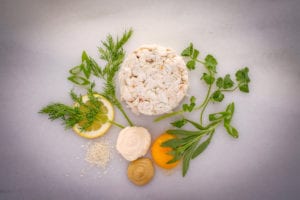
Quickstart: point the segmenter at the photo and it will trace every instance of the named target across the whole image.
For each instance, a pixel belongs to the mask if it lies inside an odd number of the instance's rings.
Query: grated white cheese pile
[[[96,167],[100,167],[105,168],[110,160],[111,157],[110,148],[109,144],[105,142],[93,142],[88,145],[86,156],[85,160],[89,163],[98,166]]]

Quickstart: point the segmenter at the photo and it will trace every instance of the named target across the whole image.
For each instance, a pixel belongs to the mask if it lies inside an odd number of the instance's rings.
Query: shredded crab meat
[[[177,106],[187,93],[188,85],[188,72],[184,60],[171,49],[155,45],[149,45],[141,47],[128,56],[125,60],[120,70],[119,77],[121,99],[126,102],[133,112],[137,114],[141,113],[147,115],[156,115],[169,112]]]

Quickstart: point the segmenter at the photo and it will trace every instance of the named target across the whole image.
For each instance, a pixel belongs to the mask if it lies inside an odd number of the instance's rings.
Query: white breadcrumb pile
[[[93,142],[88,145],[86,156],[85,160],[89,163],[98,167],[103,167],[101,168],[105,169],[111,157],[110,146],[108,143],[104,142]]]
[[[146,45],[137,49],[126,58],[119,72],[119,79],[121,98],[131,108],[133,112],[137,114],[141,113],[147,115],[157,115],[167,113],[171,111],[177,106],[187,93],[188,85],[188,71],[182,57],[178,55],[171,49],[156,45]]]

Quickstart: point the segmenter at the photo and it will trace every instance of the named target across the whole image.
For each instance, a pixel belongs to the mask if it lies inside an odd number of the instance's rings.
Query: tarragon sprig
[[[173,126],[179,129],[172,129],[167,131],[167,133],[177,136],[176,138],[168,140],[161,145],[163,146],[173,148],[170,153],[174,157],[167,163],[172,163],[181,159],[183,160],[182,171],[182,175],[185,176],[189,168],[190,161],[202,153],[210,143],[217,127],[222,124],[229,135],[230,135],[234,138],[238,138],[238,132],[236,128],[231,125],[231,123],[234,111],[234,103],[230,103],[225,110],[217,113],[213,113],[208,115],[209,125],[203,125],[203,119],[204,113],[210,101],[211,102],[222,102],[224,98],[224,93],[235,91],[238,87],[241,92],[249,93],[249,85],[250,79],[248,75],[249,70],[247,66],[235,72],[236,82],[232,80],[229,74],[227,74],[223,77],[217,77],[217,60],[210,54],[205,57],[204,60],[199,60],[200,51],[194,48],[192,43],[185,49],[184,49],[181,55],[187,58],[187,63],[186,65],[189,70],[195,70],[197,63],[203,64],[206,70],[202,75],[201,78],[208,87],[207,92],[203,101],[199,106],[195,106],[196,98],[192,96],[189,104],[184,104],[180,110],[158,117],[155,121],[159,121],[166,118],[187,112],[191,112],[196,110],[200,110],[200,118],[199,122],[192,121],[183,116],[182,118],[171,123]],[[189,123],[197,130],[186,130],[181,128]]]

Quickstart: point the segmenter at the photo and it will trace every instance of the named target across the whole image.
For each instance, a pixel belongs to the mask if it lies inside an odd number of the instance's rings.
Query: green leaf
[[[184,126],[187,122],[185,119],[180,119],[182,120],[178,120],[171,123],[174,127],[180,128]]]
[[[190,44],[187,48],[182,51],[181,56],[183,56],[188,57],[192,55],[193,51],[193,45],[191,42]]]
[[[185,120],[190,123],[196,128],[200,130],[205,130],[205,128],[199,124],[193,121],[186,119]]]
[[[194,97],[193,95],[190,99],[190,103],[195,103],[196,99],[195,95]]]
[[[217,113],[209,114],[209,121],[213,121],[221,119],[225,116],[223,115],[226,115],[226,112],[221,112]]]
[[[183,135],[187,136],[196,135],[202,135],[207,133],[207,130],[191,131],[184,130],[180,129],[172,130],[173,129],[165,131],[170,134],[177,135]]]
[[[232,126],[229,124],[224,122],[224,126],[228,134],[235,138],[238,138],[239,135],[237,130]]]
[[[218,119],[217,119],[212,122],[203,128],[207,129],[205,130],[210,130],[210,131],[215,129],[218,124],[222,121],[222,118]]]
[[[85,51],[83,51],[82,54],[82,64],[80,65],[83,72],[86,78],[89,79],[89,78],[91,74],[91,62],[89,57]]]
[[[82,61],[89,60],[89,58],[86,52],[84,50],[82,53],[82,58],[81,56],[82,60]]]
[[[231,79],[229,74],[227,74],[224,78],[223,87],[224,89],[228,89],[232,87],[234,84],[234,83]]]
[[[187,104],[183,104],[182,107],[183,111],[188,112],[186,111],[191,112],[193,110],[196,104],[195,103],[196,99],[193,95],[190,99],[190,104],[189,105]]]
[[[76,66],[70,69],[69,71],[72,75],[76,75],[80,73],[81,71],[81,66],[79,65],[80,66]]]
[[[99,77],[103,77],[103,73],[102,70],[99,66],[94,59],[90,58],[91,63],[90,61],[91,72],[94,76]]]
[[[212,73],[216,73],[216,68],[217,64],[218,64],[216,59],[211,55],[210,54],[206,56],[205,59],[205,64],[204,64],[208,70]]]
[[[231,103],[227,106],[226,111],[227,115],[225,116],[224,121],[225,123],[230,124],[231,122],[231,120],[233,116],[235,107],[233,102]]]
[[[238,70],[235,75],[236,76],[236,80],[237,80],[239,84],[238,84],[240,91],[247,93],[249,92],[249,87],[248,85],[250,81],[250,79],[248,75],[249,70],[248,67],[245,67],[245,68]]]
[[[193,60],[197,59],[199,55],[199,50],[195,49],[194,48],[193,55],[192,56]]]
[[[74,83],[78,85],[86,85],[90,84],[90,81],[87,79],[83,77],[73,75],[73,76],[68,77],[68,81],[69,80]]]
[[[203,80],[209,85],[213,84],[213,83],[215,80],[214,76],[206,73],[203,73],[202,78],[201,76],[201,80]]]
[[[192,158],[193,159],[203,152],[207,147],[209,145],[213,135],[213,134],[212,132],[207,140],[206,140],[197,147],[193,153]]]
[[[223,89],[223,78],[219,77],[216,82],[216,86],[221,89],[222,87]]]
[[[180,138],[174,138],[169,140],[168,140],[164,142],[159,146],[164,147],[170,147],[174,149],[180,146],[180,144],[181,146],[183,142],[182,141]]]
[[[220,77],[218,78],[216,82],[216,86],[221,89],[224,88],[222,89],[227,89],[231,88],[234,84],[234,83],[231,79],[229,74],[226,74],[224,78]]]
[[[186,174],[189,168],[189,164],[193,154],[195,148],[197,144],[198,143],[194,143],[191,147],[190,145],[190,148],[188,148],[183,157],[182,173],[183,178]]]
[[[239,86],[240,91],[247,93],[249,93],[249,88],[248,83],[240,83]]]
[[[211,97],[213,100],[217,102],[221,102],[224,98],[224,94],[219,90],[218,90],[214,92]]]
[[[175,162],[181,159],[182,158],[182,154],[175,150],[171,150],[173,151],[168,152],[168,154],[173,156],[174,157],[165,164],[170,164]]]
[[[188,61],[186,65],[189,70],[194,70],[195,68],[196,63],[195,60],[192,60]]]

